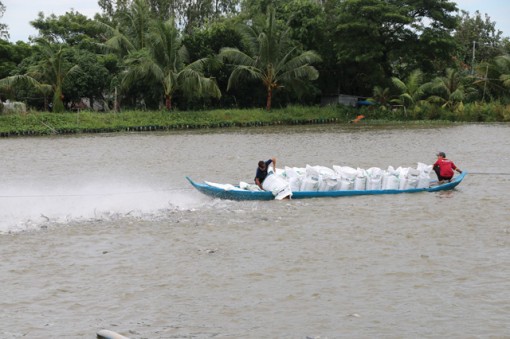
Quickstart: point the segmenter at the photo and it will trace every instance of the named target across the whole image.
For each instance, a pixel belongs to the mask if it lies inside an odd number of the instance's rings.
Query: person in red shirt
[[[450,181],[454,175],[454,170],[462,174],[462,172],[451,160],[447,159],[444,152],[438,152],[437,154],[438,160],[434,163],[433,168],[438,178],[439,184],[440,184],[446,181]]]

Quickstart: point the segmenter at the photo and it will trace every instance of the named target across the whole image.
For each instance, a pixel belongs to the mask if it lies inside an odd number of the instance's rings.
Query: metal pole
[[[472,74],[474,74],[475,62],[475,51],[476,41],[473,41],[472,54]]]

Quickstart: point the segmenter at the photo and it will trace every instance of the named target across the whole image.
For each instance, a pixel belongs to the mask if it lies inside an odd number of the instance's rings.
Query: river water
[[[445,127],[345,125],[326,125],[209,130],[138,134],[107,134],[78,136],[0,139],[1,158],[0,179],[0,338],[92,338],[99,329],[110,329],[132,338],[496,338],[510,338],[510,125],[461,124]],[[277,167],[314,165],[362,167],[415,166],[417,162],[432,163],[441,149],[462,169],[471,173],[452,192],[261,202],[240,202],[213,200],[192,189],[184,178],[235,183],[252,181],[258,160],[277,157]]]

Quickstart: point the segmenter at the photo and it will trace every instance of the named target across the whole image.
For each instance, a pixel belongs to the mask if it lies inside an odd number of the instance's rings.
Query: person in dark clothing
[[[446,181],[450,181],[454,175],[454,170],[462,174],[462,172],[451,160],[447,159],[444,152],[437,152],[437,161],[434,163],[433,168],[438,178],[439,184],[441,184]]]
[[[268,167],[272,162],[274,171],[276,168],[276,158],[272,158],[266,161],[262,161],[262,160],[258,162],[258,165],[255,178],[255,183],[259,188],[263,189],[262,186],[263,181],[264,181],[268,174]]]

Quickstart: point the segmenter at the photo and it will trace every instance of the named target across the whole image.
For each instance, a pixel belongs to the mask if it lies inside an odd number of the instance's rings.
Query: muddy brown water
[[[2,163],[0,193],[0,338],[93,338],[100,329],[109,329],[133,338],[418,338],[510,337],[510,125],[462,125],[445,127],[329,125],[212,130],[164,133],[110,134],[58,137],[0,139]],[[360,167],[415,166],[417,162],[432,163],[438,150],[444,151],[462,169],[472,173],[452,192],[263,202],[235,202],[210,199],[191,189],[185,178],[234,183],[253,180],[257,161],[275,156],[278,166],[341,165]]]

